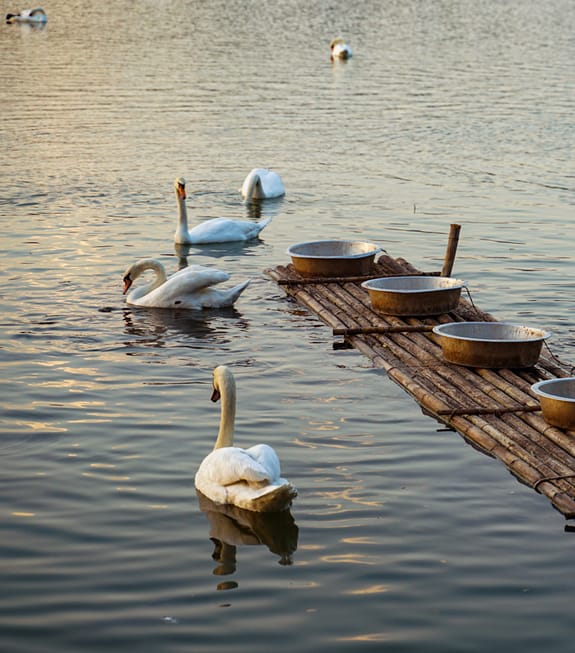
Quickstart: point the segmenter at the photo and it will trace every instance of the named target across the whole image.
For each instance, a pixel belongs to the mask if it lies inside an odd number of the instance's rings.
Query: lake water
[[[573,215],[575,207],[575,5],[569,0],[386,0],[357,2],[285,0],[110,0],[98,3],[46,0],[47,27],[0,24],[0,154],[2,418],[0,440],[0,649],[6,653],[339,651],[567,653],[573,646],[575,539],[546,499],[518,482],[504,468],[422,413],[413,399],[355,351],[333,351],[331,331],[290,300],[263,272],[287,261],[286,248],[294,242],[330,237],[366,239],[426,270],[440,269],[450,223],[463,225],[454,273],[467,281],[476,305],[500,317],[552,330],[551,350],[566,361],[575,362]],[[279,451],[283,472],[300,490],[290,515],[237,526],[243,516],[202,511],[193,486],[194,472],[215,441],[220,406],[209,401],[212,369],[223,362],[235,371],[238,387],[237,444],[267,441]],[[233,281],[253,280],[233,310],[183,313],[127,309],[121,293],[123,271],[132,261],[149,256],[160,258],[171,272],[187,261],[225,268]],[[255,243],[174,251],[173,234],[177,215],[172,180],[187,177],[190,222],[213,217],[253,218],[237,192],[245,175],[255,165],[280,171],[287,189],[285,198],[260,208],[274,219]],[[340,34],[348,38],[355,55],[349,62],[329,63],[329,40]],[[212,537],[227,542],[216,562]],[[22,8],[2,1],[2,12]]]

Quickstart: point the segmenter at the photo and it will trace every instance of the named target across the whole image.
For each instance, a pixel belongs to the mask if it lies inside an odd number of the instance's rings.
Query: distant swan
[[[176,178],[174,184],[179,211],[178,225],[174,236],[175,244],[192,245],[244,241],[256,238],[264,227],[270,222],[272,218],[267,218],[257,222],[220,218],[216,218],[204,221],[188,231],[188,224],[186,203],[185,178]]]
[[[336,38],[331,41],[330,46],[330,57],[332,61],[336,59],[341,59],[346,60],[352,57],[352,51],[350,47],[343,38]]]
[[[164,267],[160,262],[154,259],[142,259],[131,265],[124,273],[124,287],[123,294],[127,293],[135,280],[147,270],[155,272],[155,279],[150,283],[134,288],[127,296],[127,303],[131,305],[154,308],[170,308],[197,309],[227,307],[232,306],[249,283],[248,280],[228,290],[217,289],[213,286],[229,279],[228,273],[215,269],[197,265],[193,265],[184,268],[167,278]]]
[[[246,177],[241,188],[241,194],[244,200],[275,198],[285,195],[285,187],[279,174],[271,170],[262,168],[254,168]]]
[[[217,504],[234,505],[241,508],[258,512],[274,512],[288,509],[297,492],[290,482],[281,477],[279,460],[274,450],[266,444],[259,444],[245,450],[233,446],[234,426],[236,406],[236,384],[231,370],[225,366],[219,366],[214,369],[212,401],[217,401],[221,396],[222,404],[219,430],[214,449],[202,462],[195,476],[195,485],[197,490]]]
[[[47,16],[45,12],[42,8],[34,8],[32,9],[25,9],[17,14],[8,13],[6,16],[6,22],[11,24],[12,23],[22,22],[27,23],[47,23]]]

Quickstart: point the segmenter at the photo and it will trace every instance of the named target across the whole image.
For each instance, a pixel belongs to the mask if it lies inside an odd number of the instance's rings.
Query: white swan
[[[234,505],[241,508],[258,512],[275,512],[287,509],[297,492],[290,482],[281,477],[279,460],[274,450],[266,444],[259,444],[245,450],[233,446],[234,425],[236,406],[236,389],[234,377],[230,369],[225,366],[219,366],[214,369],[212,401],[217,401],[221,396],[222,404],[219,430],[214,449],[202,462],[195,476],[195,485],[197,490],[217,504]]]
[[[331,41],[330,46],[330,57],[332,61],[336,59],[342,59],[346,60],[352,57],[352,51],[350,47],[343,38],[336,38]]]
[[[180,270],[168,278],[163,265],[155,259],[142,259],[131,265],[124,273],[124,295],[130,289],[134,281],[147,270],[155,272],[155,278],[150,283],[134,288],[128,295],[126,300],[128,304],[142,307],[196,309],[224,307],[232,306],[249,283],[248,280],[230,289],[223,290],[212,287],[229,279],[228,273],[215,269],[197,265],[191,265]]]
[[[47,23],[47,16],[44,10],[38,7],[39,8],[27,9],[23,10],[17,14],[8,13],[6,16],[6,22],[10,24],[19,22],[28,23]]]
[[[188,224],[186,203],[185,178],[175,178],[174,185],[179,211],[178,225],[174,236],[175,244],[192,245],[244,241],[250,240],[257,237],[263,228],[270,222],[272,218],[267,218],[258,222],[254,222],[222,218],[216,218],[205,221],[188,230]]]
[[[253,168],[244,181],[240,191],[243,199],[247,201],[255,199],[277,198],[285,195],[285,187],[279,174],[271,170],[262,168]]]

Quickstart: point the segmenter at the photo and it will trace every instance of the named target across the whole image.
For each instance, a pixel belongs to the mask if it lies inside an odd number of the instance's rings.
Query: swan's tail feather
[[[290,482],[282,485],[274,487],[269,491],[253,499],[251,503],[250,509],[257,512],[280,512],[288,509],[291,505],[292,501],[297,495],[297,490]]]
[[[268,225],[272,220],[272,217],[268,217],[261,220],[256,223],[259,228],[259,232],[258,233],[262,231],[264,227]]]
[[[250,283],[249,279],[237,285],[225,292],[227,293],[227,300],[230,306],[234,304],[242,293]]]

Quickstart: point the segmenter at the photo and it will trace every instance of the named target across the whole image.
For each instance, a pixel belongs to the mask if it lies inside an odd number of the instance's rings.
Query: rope
[[[480,314],[480,312],[475,305],[472,298],[469,288],[466,286],[464,286],[464,288],[466,292],[470,302],[473,308],[478,315]]]
[[[544,341],[544,344],[547,350],[551,357],[557,365],[561,368],[563,368],[566,364],[562,361],[553,353],[548,344],[547,341]],[[575,374],[575,366],[568,366],[571,375]]]
[[[558,480],[565,480],[571,478],[575,478],[575,473],[570,473],[572,474],[561,475],[541,478],[532,485],[533,489],[537,490],[538,486],[543,483]]]

